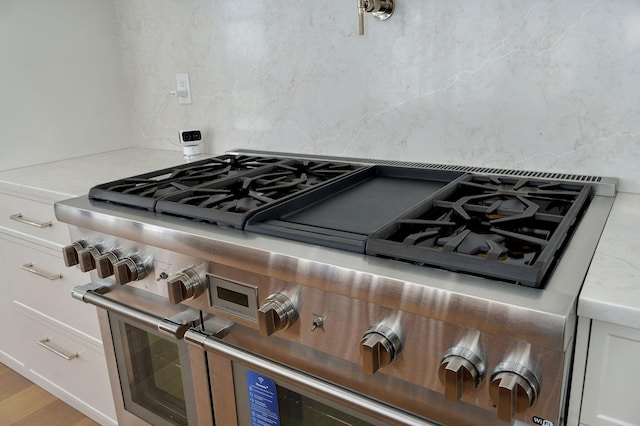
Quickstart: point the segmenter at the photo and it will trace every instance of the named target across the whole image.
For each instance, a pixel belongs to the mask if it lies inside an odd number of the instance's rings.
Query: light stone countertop
[[[578,315],[623,326],[640,329],[640,194],[618,193],[586,278],[578,303]]]
[[[118,179],[124,178],[159,169],[185,163],[183,156],[181,151],[131,148],[47,163],[28,167],[0,171],[0,192],[44,202],[53,202],[86,194],[92,186]]]
[[[578,305],[578,315],[619,325],[640,329],[640,194],[618,193],[586,278]],[[0,171],[0,192],[45,202],[53,202],[86,194],[92,186],[114,180],[185,163],[181,151],[131,148],[4,171]]]

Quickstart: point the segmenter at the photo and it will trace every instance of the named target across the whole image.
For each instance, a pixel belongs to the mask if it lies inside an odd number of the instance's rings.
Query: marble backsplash
[[[397,0],[396,13],[386,22],[367,17],[365,36],[358,36],[356,0],[315,2],[299,0],[266,2],[197,0],[114,0],[125,73],[132,97],[133,144],[140,147],[177,149],[177,129],[199,128],[205,133],[204,151],[217,154],[233,148],[244,148],[574,173],[618,177],[620,191],[640,193],[640,3],[636,0],[548,0],[532,2],[501,0],[471,1]],[[176,88],[175,73],[190,73],[193,104],[181,105],[166,93]]]

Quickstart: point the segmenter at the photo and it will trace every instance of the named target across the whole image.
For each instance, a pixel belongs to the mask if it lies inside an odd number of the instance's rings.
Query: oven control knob
[[[500,420],[511,422],[516,414],[525,411],[534,404],[538,396],[540,389],[539,381],[533,372],[520,364],[512,362],[503,362],[497,365],[491,376],[490,391],[490,396],[493,403],[497,410],[497,416]]]
[[[137,255],[133,255],[124,258],[113,264],[116,283],[122,285],[142,279],[148,274],[145,266],[141,259]]]
[[[397,357],[402,349],[402,345],[400,335],[393,328],[383,324],[379,324],[370,328],[364,335],[360,343],[360,350],[362,358],[362,367],[366,374],[374,374],[381,368],[392,363]]]
[[[101,256],[103,249],[101,245],[97,245],[86,248],[78,253],[79,262],[79,266],[82,272],[88,272],[96,268],[96,259]]]
[[[259,333],[263,336],[269,336],[278,331],[286,329],[294,323],[298,316],[296,308],[292,301],[288,297],[281,293],[274,293],[266,298],[258,311],[258,321]]]
[[[79,253],[87,247],[87,242],[83,240],[78,240],[71,244],[63,247],[62,252],[65,265],[68,267],[74,266],[79,264]]]
[[[460,347],[453,347],[446,352],[440,364],[438,372],[439,378],[444,387],[444,399],[454,402],[458,401],[465,393],[471,392],[477,389],[483,380],[485,375],[485,368],[481,358],[474,352],[468,349]]]
[[[96,265],[97,275],[102,279],[106,278],[114,274],[114,264],[119,261],[119,256],[116,252],[112,251],[108,251],[96,258]]]
[[[167,282],[168,295],[170,303],[176,304],[188,299],[192,298],[200,293],[204,287],[203,281],[198,273],[193,268],[187,268],[177,272],[172,278],[170,278]]]

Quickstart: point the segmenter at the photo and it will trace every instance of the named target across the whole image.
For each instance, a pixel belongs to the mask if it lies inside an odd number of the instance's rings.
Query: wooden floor
[[[89,418],[23,377],[4,365],[0,363],[0,426],[16,425],[25,426],[92,426],[99,425]]]

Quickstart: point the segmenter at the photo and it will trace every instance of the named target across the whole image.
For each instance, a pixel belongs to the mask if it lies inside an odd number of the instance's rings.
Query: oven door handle
[[[251,369],[261,372],[273,378],[296,386],[314,394],[319,395],[341,405],[355,410],[390,424],[399,425],[429,425],[436,426],[436,424],[413,416],[403,411],[381,404],[376,404],[373,410],[371,400],[331,383],[320,380],[298,372],[282,365],[254,355],[229,345],[216,338],[212,338],[211,334],[192,328],[185,333],[184,340],[189,346],[204,348],[207,352],[211,352],[226,359],[243,364]]]
[[[197,325],[200,321],[200,316],[199,311],[189,308],[169,318],[165,318],[147,313],[134,307],[115,301],[102,295],[109,291],[108,287],[91,284],[86,285],[75,287],[72,292],[72,296],[77,299],[103,309],[109,312],[117,314],[127,319],[152,329],[157,330],[161,333],[177,339],[182,339],[186,331],[191,327]]]

